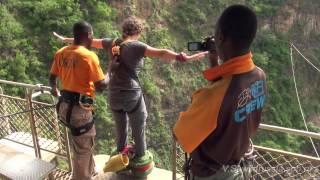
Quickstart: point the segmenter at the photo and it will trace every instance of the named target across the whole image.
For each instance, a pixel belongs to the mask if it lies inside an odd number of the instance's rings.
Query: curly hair
[[[124,38],[128,36],[137,35],[141,33],[144,27],[143,28],[143,24],[141,20],[135,17],[131,17],[127,18],[124,22],[122,26],[122,32],[123,30],[122,34]]]

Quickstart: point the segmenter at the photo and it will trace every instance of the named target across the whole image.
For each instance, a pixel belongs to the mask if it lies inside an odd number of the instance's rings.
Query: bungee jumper
[[[139,80],[138,75],[142,68],[144,63],[143,57],[158,58],[164,61],[177,61],[181,62],[192,61],[202,59],[208,52],[201,52],[190,56],[184,53],[178,53],[165,49],[157,49],[139,41],[140,36],[143,30],[143,25],[141,20],[135,17],[129,17],[124,22],[122,28],[122,38],[117,38],[93,39],[92,43],[92,47],[103,49],[108,53],[109,57],[107,78],[109,82],[108,87],[108,101],[116,126],[116,131],[117,153],[122,153],[128,146],[127,141],[128,121],[130,121],[134,143],[134,156],[129,158],[128,168],[133,175],[141,176],[145,176],[150,173],[153,167],[153,162],[151,153],[146,150],[147,149],[145,133],[145,129],[147,116],[147,111],[143,94]],[[66,38],[55,33],[53,34],[64,42],[71,43],[75,40],[72,38]]]

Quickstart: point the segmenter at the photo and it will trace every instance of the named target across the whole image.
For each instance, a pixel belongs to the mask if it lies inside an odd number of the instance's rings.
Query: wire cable
[[[303,121],[306,129],[308,133],[309,131],[305,118],[301,104],[297,86],[295,75],[294,65],[293,58],[293,50],[294,46],[295,45],[291,44],[290,49],[290,57],[292,68],[293,78],[295,89],[296,94],[298,102],[299,107]],[[316,154],[318,158],[320,158],[317,150],[311,137],[309,137],[310,140]],[[303,56],[300,52],[298,53]],[[295,49],[297,50],[296,47]]]
[[[291,47],[293,47],[303,58],[306,62],[307,62],[313,67],[320,73],[320,68],[316,67],[313,63],[304,56],[293,43],[291,43]]]

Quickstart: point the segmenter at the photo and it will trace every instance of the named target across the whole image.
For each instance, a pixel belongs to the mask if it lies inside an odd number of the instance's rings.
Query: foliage
[[[186,42],[197,40],[214,33],[214,27],[218,16],[225,7],[232,4],[245,4],[249,6],[257,13],[259,20],[259,29],[252,49],[255,63],[267,72],[268,92],[267,102],[262,121],[264,123],[299,129],[305,129],[295,95],[293,80],[289,58],[289,40],[300,46],[318,67],[320,63],[320,51],[318,47],[320,36],[318,29],[312,29],[306,33],[304,28],[308,23],[308,18],[297,20],[289,27],[287,32],[280,32],[270,28],[276,25],[278,16],[285,17],[290,15],[286,12],[280,12],[281,8],[285,6],[300,12],[299,17],[310,14],[319,17],[316,13],[320,4],[317,0],[303,1],[273,0],[188,0],[180,1],[152,0],[151,17],[143,17],[137,9],[139,3],[135,1],[123,1],[85,0],[2,0],[0,6],[0,79],[11,80],[21,82],[47,84],[47,79],[53,55],[55,51],[65,45],[52,36],[53,30],[67,36],[72,36],[71,28],[74,22],[81,20],[86,20],[92,24],[95,37],[99,38],[110,37],[119,37],[121,33],[119,29],[123,16],[133,14],[146,20],[146,28],[141,40],[154,47],[171,49],[178,52],[186,50]],[[170,169],[171,128],[179,113],[188,106],[192,92],[207,83],[201,76],[201,71],[208,67],[207,61],[188,63],[182,63],[176,62],[166,63],[156,59],[145,58],[145,65],[140,77],[146,100],[148,111],[147,130],[146,128],[148,149],[153,152],[157,166]],[[319,117],[320,109],[319,101],[320,95],[318,88],[320,84],[319,74],[309,69],[298,54],[294,54],[296,64],[298,87],[302,95],[301,103],[308,122],[308,127],[313,131],[320,132],[316,121]],[[96,152],[110,154],[115,147],[115,138],[114,123],[106,101],[106,93],[96,95],[95,110],[97,135]],[[254,140],[255,144],[297,152],[311,152],[311,146],[308,140],[299,137],[261,131]],[[100,58],[104,70],[107,62],[107,54],[102,50],[94,50]],[[21,90],[12,88],[6,88],[9,93],[21,95]],[[296,7],[295,2],[302,6]]]

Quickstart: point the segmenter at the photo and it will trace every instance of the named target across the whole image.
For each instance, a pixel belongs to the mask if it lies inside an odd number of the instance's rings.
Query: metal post
[[[40,147],[39,144],[37,132],[36,127],[34,115],[32,100],[32,89],[26,88],[26,96],[27,100],[28,108],[30,111],[29,115],[29,119],[32,135],[33,142],[35,150],[35,154],[37,158],[41,159]]]
[[[0,132],[0,135],[1,138],[7,135],[12,133],[11,127],[9,119],[9,117],[6,117],[0,121],[1,122],[0,124],[0,128],[4,130]],[[0,102],[1,105],[4,112],[4,114],[8,114],[7,110],[8,110],[7,104],[6,103],[7,99],[5,98],[3,98]],[[3,95],[3,90],[1,86],[0,87],[0,95]],[[3,135],[1,132],[4,132]]]
[[[176,158],[177,154],[177,148],[176,150],[177,146],[176,147],[177,143],[174,137],[173,136],[172,151],[172,180],[176,180],[176,167],[177,169],[176,164],[177,166],[176,162],[177,156]]]

